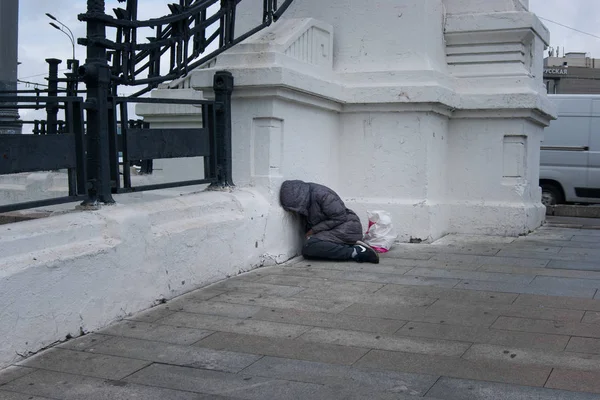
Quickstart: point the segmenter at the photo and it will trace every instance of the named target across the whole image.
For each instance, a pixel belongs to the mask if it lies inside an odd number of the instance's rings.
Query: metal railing
[[[105,14],[105,0],[87,0],[87,12],[78,17],[87,24],[87,37],[77,42],[87,47],[86,63],[80,67],[77,60],[68,60],[69,73],[63,78],[57,77],[60,60],[49,59],[48,89],[0,93],[0,107],[10,109],[45,109],[47,118],[24,122],[33,124],[33,135],[0,135],[0,174],[68,168],[69,174],[69,197],[0,206],[0,212],[76,200],[85,195],[84,206],[115,203],[111,194],[207,183],[215,187],[232,186],[231,124],[231,96],[233,89],[233,76],[227,71],[216,72],[213,87],[215,95],[214,101],[144,98],[138,97],[164,82],[180,78],[187,73],[276,21],[293,1],[263,0],[262,22],[238,36],[235,31],[237,6],[243,0],[179,0],[179,4],[169,4],[170,15],[143,21],[137,19],[138,0],[119,0],[126,3],[125,8],[115,8],[115,17]],[[203,126],[196,129],[154,129],[146,125],[130,126],[127,106],[131,103],[196,105],[201,109]],[[134,187],[131,181],[129,164],[141,161],[148,172],[153,159],[203,156],[205,175],[202,179]],[[129,97],[118,96],[119,85],[145,87]],[[116,31],[115,41],[107,39],[107,28]],[[137,29],[152,29],[154,36],[141,35]],[[169,67],[166,73],[161,73],[161,64],[166,57]],[[80,91],[78,85],[85,82],[86,90]],[[209,51],[210,45],[216,45],[215,50]],[[79,94],[87,96],[84,101]]]
[[[12,174],[24,172],[47,171],[67,169],[68,173],[68,196],[49,199],[31,201],[0,206],[0,212],[7,212],[21,209],[46,206],[86,199],[86,186],[87,180],[85,164],[86,153],[85,149],[83,100],[81,97],[65,96],[16,95],[16,93],[0,93],[0,109],[39,109],[43,107],[61,109],[68,113],[71,117],[67,122],[65,129],[61,133],[37,135],[19,134],[8,134],[0,135],[0,175]]]

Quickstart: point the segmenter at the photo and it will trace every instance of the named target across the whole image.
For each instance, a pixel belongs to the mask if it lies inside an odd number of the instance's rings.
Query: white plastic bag
[[[382,253],[389,251],[396,240],[398,235],[392,224],[391,218],[388,212],[380,210],[374,211],[367,211],[369,226],[365,235],[363,241],[370,246],[376,251]]]

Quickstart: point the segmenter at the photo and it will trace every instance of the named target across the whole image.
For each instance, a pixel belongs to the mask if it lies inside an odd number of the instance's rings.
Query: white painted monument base
[[[542,83],[542,58],[549,32],[526,8],[526,2],[499,0],[422,0],[384,1],[370,8],[351,0],[298,0],[286,11],[286,18],[223,54],[185,78],[170,85],[171,89],[200,90],[210,97],[213,75],[218,70],[232,71],[235,81],[233,111],[234,181],[241,186],[258,186],[264,177],[275,176],[319,182],[334,188],[365,221],[368,208],[390,210],[402,241],[414,238],[434,240],[449,232],[513,235],[525,234],[539,226],[545,218],[538,185],[540,145],[542,134],[554,111],[546,97]],[[250,7],[238,25],[241,33],[253,15]]]

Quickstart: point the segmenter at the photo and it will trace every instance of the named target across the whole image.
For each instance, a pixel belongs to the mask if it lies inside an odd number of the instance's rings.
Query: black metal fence
[[[87,0],[87,12],[78,17],[87,24],[87,37],[77,42],[87,47],[86,63],[80,67],[77,60],[68,60],[69,71],[64,79],[57,76],[60,60],[48,59],[49,68],[48,89],[0,93],[0,109],[46,109],[46,120],[22,121],[33,125],[32,135],[0,135],[0,175],[36,171],[67,169],[69,178],[69,194],[65,197],[0,206],[0,212],[82,200],[84,206],[115,203],[111,194],[208,183],[215,187],[233,186],[231,144],[231,96],[233,89],[233,76],[227,71],[216,72],[214,79],[215,100],[211,101],[146,98],[138,97],[164,82],[179,78],[250,36],[265,28],[278,19],[293,1],[264,0],[262,18],[257,26],[237,36],[235,31],[236,9],[241,0],[179,0],[179,4],[169,4],[170,15],[143,21],[137,20],[138,0],[120,0],[126,7],[114,9],[115,18],[105,13],[105,0]],[[204,157],[204,177],[200,179],[136,187],[132,185],[129,166],[134,163],[142,164],[145,172],[150,172],[154,158]],[[159,129],[129,120],[128,105],[132,103],[193,105],[202,112],[203,126],[195,129]],[[143,86],[141,90],[127,98],[118,95],[118,85]],[[162,59],[168,59],[168,72],[161,73]],[[117,33],[114,41],[107,39],[107,28]],[[154,35],[141,34],[138,29],[151,29]],[[221,5],[217,11],[209,16],[209,7]],[[78,85],[85,82],[86,90],[80,91]],[[147,38],[142,44],[137,40],[142,37]]]
[[[12,95],[0,95],[0,108],[7,109],[63,109],[71,116],[63,132],[54,134],[10,135],[0,135],[0,175],[11,174],[23,172],[44,171],[67,169],[68,173],[68,196],[0,206],[0,212],[5,212],[28,208],[38,207],[80,200],[84,200],[86,196],[86,185],[87,181],[85,163],[86,154],[83,115],[84,104],[82,97],[66,96],[60,96],[23,95],[17,96],[13,92]]]
[[[0,175],[24,172],[67,170],[69,191],[68,196],[4,205],[0,205],[0,213],[29,208],[46,206],[88,199],[90,184],[87,171],[90,166],[100,165],[110,173],[110,193],[123,193],[204,184],[220,187],[232,185],[230,148],[231,144],[230,101],[233,88],[233,80],[230,73],[223,71],[215,74],[215,100],[207,100],[112,97],[108,109],[109,150],[107,154],[91,151],[96,145],[86,133],[88,122],[84,116],[85,103],[82,97],[50,95],[49,91],[26,91],[34,93],[0,93],[0,108],[45,110],[52,117],[45,120],[23,121],[34,125],[33,134],[9,135],[0,135]],[[182,158],[185,157],[204,157],[204,177],[200,179],[139,186],[132,186],[130,167],[136,161],[146,165],[157,159]],[[196,106],[202,114],[203,127],[186,129],[158,129],[150,127],[148,123],[129,120],[129,107],[130,103],[147,104],[171,104]],[[59,111],[68,117],[66,123],[57,119]]]

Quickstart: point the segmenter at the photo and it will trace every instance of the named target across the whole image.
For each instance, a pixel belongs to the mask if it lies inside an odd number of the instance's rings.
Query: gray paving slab
[[[36,369],[19,366],[15,366],[13,365],[1,370],[0,371],[0,386],[1,386],[11,381],[26,375],[35,371]]]
[[[583,242],[596,244],[600,244],[600,238],[596,237],[599,235],[591,234],[593,232],[586,232],[578,231],[578,234],[572,236],[571,240],[577,242]]]
[[[458,289],[453,289],[433,287],[423,287],[403,285],[387,285],[376,293],[378,294],[437,298],[447,300],[463,301],[473,303],[478,302],[511,304],[517,298],[518,294],[512,293],[503,293],[488,291],[473,291]]]
[[[566,352],[555,352],[547,350],[512,348],[505,346],[500,346],[484,344],[473,344],[462,357],[467,360],[496,362],[500,364],[508,364],[526,366],[534,366],[569,369],[600,372],[600,356],[585,354]]]
[[[586,323],[596,324],[600,324],[600,312],[586,311],[584,316],[581,322]]]
[[[103,341],[107,340],[110,336],[105,336],[94,333],[78,337],[67,341],[56,347],[69,349],[74,350],[84,350],[94,346],[98,344]]]
[[[430,259],[433,260],[451,262],[459,262],[480,265],[486,264],[491,265],[510,265],[532,267],[543,267],[547,265],[550,259],[542,259],[534,257],[512,257],[490,256],[459,255],[455,254],[439,254],[434,256]]]
[[[450,377],[507,383],[534,386],[543,386],[551,372],[552,368],[531,366],[526,367],[511,365],[486,362],[481,362],[466,360],[459,357],[446,357],[433,355],[377,350],[371,350],[353,366],[361,368],[370,368],[378,370],[388,370],[415,373],[433,374]]]
[[[600,339],[595,338],[577,337],[573,336],[570,340],[565,350],[572,352],[584,353],[593,354],[600,354]]]
[[[283,298],[275,296],[266,296],[261,294],[240,292],[234,292],[223,294],[214,298],[215,301],[226,302],[236,304],[244,304],[287,309],[293,309],[307,311],[327,312],[334,313],[340,312],[352,304],[352,301],[345,301],[329,300],[317,298],[299,298],[298,296],[307,291],[305,291],[292,298]]]
[[[522,248],[526,249],[532,246],[537,246],[541,247],[546,246],[553,248],[593,248],[595,244],[588,242],[584,242],[569,240],[564,240],[542,239],[533,237],[523,237],[516,241],[509,247],[506,248]]]
[[[193,313],[211,315],[238,318],[247,318],[251,317],[261,310],[261,306],[242,305],[216,301],[205,301],[201,302],[182,302],[176,311],[183,311],[189,313]]]
[[[517,242],[512,243],[505,246],[503,250],[515,251],[524,251],[530,253],[532,252],[542,254],[547,254],[549,258],[554,254],[558,254],[561,250],[563,246],[551,246],[546,243],[538,244],[535,242],[530,241],[528,242]]]
[[[58,348],[53,348],[32,357],[19,363],[19,365],[34,368],[49,370],[58,372],[71,373],[93,377],[118,380],[150,364],[150,362],[138,359],[131,358],[127,358],[121,355],[115,355],[97,354]]]
[[[256,282],[261,283],[267,283],[281,285],[299,286],[300,287],[324,290],[336,290],[354,293],[368,293],[377,291],[385,285],[379,283],[363,282],[358,282],[342,280],[336,280],[293,276],[279,275],[266,275]]]
[[[449,270],[430,268],[415,268],[404,274],[407,276],[417,276],[441,278],[447,278],[462,279],[486,281],[508,282],[512,283],[527,284],[533,281],[536,275],[526,275],[514,274],[496,273],[473,271]]]
[[[431,313],[437,315],[446,315],[454,317],[454,314],[459,313],[459,315],[465,314],[469,314],[473,316],[483,316],[482,319],[486,316],[509,316],[514,317],[561,321],[580,322],[584,315],[584,312],[580,310],[553,308],[546,306],[531,306],[516,304],[499,304],[477,303],[471,304],[462,302],[446,301],[438,301],[427,309],[427,313]]]
[[[388,350],[393,351],[401,351],[409,353],[415,353],[459,357],[470,347],[470,343],[442,340],[416,338],[352,331],[321,328],[315,328],[300,337],[299,340],[321,343],[335,344],[345,346],[356,346],[364,348]]]
[[[534,241],[557,240],[571,240],[577,231],[578,232],[580,230],[569,229],[567,230],[555,228],[543,230],[538,228],[534,233],[527,236],[521,237],[517,240],[522,241],[527,241],[529,240]]]
[[[262,311],[253,316],[253,320],[261,320],[311,326],[371,332],[382,333],[394,333],[404,325],[404,322],[398,320],[377,318],[365,317],[358,318],[355,316],[343,314],[334,314],[281,309],[269,308],[264,308]]]
[[[359,303],[388,305],[411,306],[415,306],[422,307],[431,305],[438,299],[434,297],[402,296],[391,293],[391,294],[379,291],[375,293],[366,293],[362,294],[336,290],[306,289],[306,290],[293,297],[296,298],[318,299],[324,301],[332,301],[341,302],[347,304],[346,308],[355,302]],[[337,310],[338,312],[343,310]]]
[[[140,385],[120,381],[108,380],[50,371],[39,370],[35,372],[8,384],[4,389],[41,397],[47,396],[54,399],[69,400],[129,400],[133,399],[154,400],[200,400],[198,394],[188,392],[164,389],[156,387]]]
[[[409,267],[413,268],[417,267],[430,268],[446,269],[451,270],[477,270],[480,264],[471,264],[459,262],[453,262],[434,260],[418,260],[396,259],[392,259],[380,258],[380,264],[387,265],[391,265],[397,267]]]
[[[303,399],[330,400],[345,399],[351,400],[369,398],[385,400],[405,400],[409,397],[392,393],[376,392],[367,392],[358,387],[343,388],[337,387],[329,387],[317,384],[252,376],[236,375],[197,370],[165,365],[154,365],[129,378],[136,381],[146,382],[165,387],[178,388],[194,392],[208,392],[217,395],[225,395],[232,398],[253,400],[274,399],[290,400]]]
[[[178,300],[182,300],[195,302],[204,301],[208,300],[223,293],[223,290],[219,290],[214,286],[219,284],[221,282],[217,282],[216,284],[196,290],[190,292],[176,298]]]
[[[103,335],[126,337],[176,344],[188,345],[194,343],[203,338],[213,333],[215,331],[195,329],[178,326],[174,326],[154,324],[136,321],[122,321],[97,332]]]
[[[249,319],[232,318],[209,315],[194,314],[188,313],[180,312],[159,320],[160,324],[189,327],[193,328],[236,333],[257,335],[261,336],[293,338],[297,337],[309,329],[307,326],[264,321],[256,321]]]
[[[54,400],[46,397],[32,396],[33,395],[5,391],[0,389],[0,399],[5,400]]]
[[[490,326],[498,318],[498,314],[491,314],[471,307],[434,309],[426,308],[364,304],[356,303],[344,310],[343,313],[362,317],[367,316],[379,318],[389,318],[408,321],[414,321],[434,323],[444,323],[471,326]]]
[[[415,253],[420,254],[437,254],[441,253],[446,254],[456,254],[479,255],[494,255],[502,249],[500,246],[480,243],[481,244],[461,244],[445,245],[438,242],[432,244],[396,244],[389,253],[392,257],[404,254],[411,254]]]
[[[564,248],[560,250],[559,255],[568,256],[574,255],[575,256],[584,256],[595,257],[596,259],[600,258],[600,249],[596,248]],[[598,242],[600,245],[600,236]]]
[[[409,322],[398,331],[395,335],[459,341],[466,342],[483,343],[508,346],[520,348],[533,348],[560,351],[564,350],[569,340],[569,336],[563,335],[552,335],[536,333],[493,330],[486,327],[467,326],[457,325],[424,323],[416,322]]]
[[[568,278],[560,277],[538,276],[531,282],[530,286],[540,286],[538,287],[547,286],[553,286],[568,287],[586,289],[593,288],[591,289],[596,289],[600,288],[600,280],[594,279],[588,279]]]
[[[508,244],[513,242],[518,239],[514,237],[497,236],[473,234],[472,235],[466,234],[449,234],[435,241],[434,244],[439,245],[445,245],[449,246],[454,245],[462,246],[469,245],[495,245],[499,246]]]
[[[291,286],[267,284],[265,283],[260,283],[244,280],[230,281],[232,280],[225,280],[217,284],[213,285],[214,289],[219,290],[227,291],[240,289],[246,292],[266,294],[269,295],[276,295],[286,297],[291,296],[303,290],[302,288]]]
[[[566,287],[559,284],[542,284],[534,285],[533,283],[528,285],[511,283],[468,280],[460,282],[456,287],[457,289],[472,290],[493,291],[509,293],[519,293],[534,294],[572,297],[593,298],[596,292],[596,288],[582,288],[575,286],[570,286]]]
[[[548,263],[547,268],[557,269],[578,270],[596,271],[600,271],[600,262],[585,261],[575,260],[552,260]]]
[[[126,381],[140,384],[144,384],[199,393],[218,394],[224,394],[231,397],[249,399],[291,399],[320,397],[319,393],[323,387],[319,385],[301,382],[293,382],[282,380],[246,376],[221,372],[201,370],[168,365],[155,364],[129,377]]]
[[[552,373],[545,387],[570,391],[567,393],[573,395],[573,392],[585,392],[596,393],[596,395],[587,394],[588,397],[582,397],[585,399],[600,399],[600,373],[596,372],[582,371],[568,370],[557,368]],[[586,396],[581,393],[577,393],[572,397],[563,397],[568,400],[573,399],[577,400],[580,396]]]
[[[172,314],[176,311],[169,305],[165,304],[163,305],[157,306],[136,314],[127,317],[125,319],[151,323],[159,319]]]
[[[600,338],[600,325],[569,322],[563,322],[523,318],[503,317],[499,317],[496,322],[492,325],[492,329],[509,330],[515,331],[532,332],[565,335]]]
[[[448,400],[597,400],[599,396],[589,393],[578,393],[567,391],[544,388],[525,386],[520,386],[489,382],[442,377],[433,387],[429,392],[426,397],[435,396],[441,396]]]
[[[178,345],[128,338],[112,338],[85,352],[97,354],[118,355],[134,359],[206,369],[230,372],[238,372],[260,358],[259,356],[226,351],[219,351],[203,348]]]
[[[546,307],[566,309],[583,310],[600,311],[600,300],[568,297],[560,297],[541,295],[520,294],[514,302],[515,305],[527,305],[539,307]]]
[[[296,339],[268,338],[264,337],[231,333],[219,332],[203,340],[194,345],[217,350],[225,350],[253,354],[274,356],[292,358],[300,360],[315,361],[335,364],[350,365],[367,353],[369,349],[360,347],[359,344],[351,346],[345,346],[333,344],[321,343],[314,343]]]
[[[412,268],[415,264],[423,262],[418,260],[410,260],[383,258],[380,257],[380,264],[370,264],[350,262],[321,262],[317,263],[313,262],[306,262],[295,264],[294,267],[299,268],[310,268],[316,266],[321,269],[360,272],[371,272],[380,273],[399,274],[401,275]]]
[[[569,270],[545,268],[518,267],[497,265],[482,265],[479,269],[479,271],[486,272],[493,272],[509,274],[534,275],[535,276],[549,276],[569,278],[588,279],[600,280],[600,271]]]
[[[597,260],[597,256],[580,254],[564,254],[558,253],[554,254],[542,252],[534,252],[527,250],[510,249],[506,249],[499,252],[498,255],[500,257],[516,257],[514,258],[526,257],[530,259],[538,259],[548,261],[548,260],[583,261],[593,261]]]
[[[340,387],[355,385],[360,386],[365,390],[374,392],[387,391],[398,394],[404,394],[412,396],[423,396],[437,380],[439,376],[420,374],[413,374],[388,371],[379,371],[322,363],[271,357],[264,357],[242,372],[247,375],[299,381]]]
[[[392,248],[390,251],[382,255],[382,258],[391,259],[400,259],[421,260],[427,260],[433,255],[426,252],[422,252],[410,251],[406,249],[402,249],[397,246]]]
[[[290,272],[291,275],[297,276],[312,277],[341,280],[365,282],[370,282],[386,284],[391,283],[409,285],[419,285],[445,287],[453,287],[460,281],[459,279],[439,278],[432,278],[400,275],[396,274],[385,274],[369,272],[361,272],[323,269],[319,268],[310,267],[308,268],[297,268]]]

